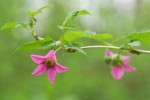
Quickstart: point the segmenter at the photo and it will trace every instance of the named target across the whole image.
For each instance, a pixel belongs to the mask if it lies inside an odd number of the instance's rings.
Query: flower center
[[[55,64],[55,60],[53,58],[49,57],[44,60],[44,64],[45,64],[49,67],[53,67]]]

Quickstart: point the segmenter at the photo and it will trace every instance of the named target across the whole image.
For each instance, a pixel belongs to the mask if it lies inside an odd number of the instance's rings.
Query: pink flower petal
[[[43,62],[45,58],[44,56],[35,55],[31,55],[32,60],[36,63],[39,64]]]
[[[113,54],[109,49],[106,49],[105,54],[106,57],[110,57],[114,55]]]
[[[116,80],[120,80],[122,77],[124,73],[123,69],[121,68],[122,67],[116,66],[112,68],[111,74]]]
[[[56,62],[56,55],[54,51],[55,50],[50,50],[48,54],[45,56],[46,58],[50,57],[54,59]]]
[[[128,63],[131,59],[131,57],[129,56],[123,56],[122,58],[124,63],[127,64],[128,64]]]
[[[54,83],[56,75],[56,71],[54,67],[50,68],[49,67],[46,71],[46,73],[50,82],[53,83]]]
[[[123,65],[123,67],[124,71],[131,72],[137,70],[135,69],[137,68],[133,67],[127,65]]]
[[[44,64],[41,64],[37,66],[35,70],[34,70],[32,74],[35,75],[40,75],[44,72],[46,71],[46,66],[45,68]]]
[[[64,72],[68,70],[68,68],[60,65],[57,63],[55,66],[56,72],[60,73]]]

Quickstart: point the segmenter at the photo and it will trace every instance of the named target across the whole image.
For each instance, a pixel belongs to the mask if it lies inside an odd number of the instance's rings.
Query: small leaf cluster
[[[122,40],[127,41],[123,44],[122,45],[123,47],[127,47],[132,48],[143,45],[150,45],[150,31],[143,31],[139,32],[134,32],[128,33],[119,38],[114,41],[116,43],[117,42],[121,42]]]

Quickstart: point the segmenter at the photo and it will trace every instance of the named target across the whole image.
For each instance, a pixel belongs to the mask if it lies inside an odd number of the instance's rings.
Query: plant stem
[[[134,49],[130,48],[132,49],[118,47],[116,46],[110,46],[100,45],[96,45],[94,46],[85,46],[81,47],[82,49],[95,48],[107,48],[121,50],[126,50],[134,54],[137,54],[138,55],[142,53],[145,54],[150,54],[150,51],[137,49]]]
[[[56,49],[55,52],[55,53],[61,49],[63,47],[60,47]]]
[[[33,37],[37,40],[41,40],[44,39],[36,34],[34,29],[30,27],[29,26],[29,30]]]

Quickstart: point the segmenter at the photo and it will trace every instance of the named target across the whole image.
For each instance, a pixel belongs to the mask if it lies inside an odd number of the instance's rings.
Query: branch
[[[142,50],[138,49],[134,49],[130,48],[132,49],[118,47],[116,46],[108,46],[100,45],[96,45],[94,46],[85,46],[81,47],[82,49],[95,48],[107,48],[121,50],[126,50],[130,52],[138,55],[142,53],[145,54],[150,54],[150,51]]]
[[[31,35],[37,40],[42,40],[43,38],[34,33],[34,34]]]

